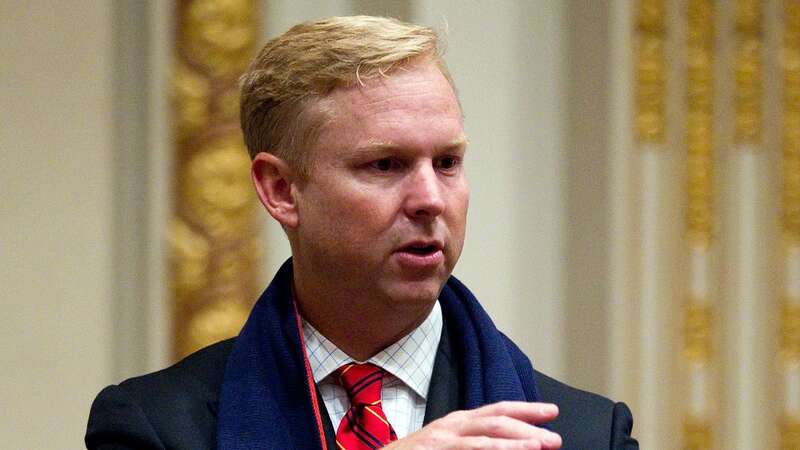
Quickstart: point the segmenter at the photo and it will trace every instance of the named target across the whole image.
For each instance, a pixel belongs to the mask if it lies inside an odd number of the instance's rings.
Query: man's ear
[[[265,152],[261,152],[254,157],[251,167],[251,174],[259,199],[271,216],[284,227],[295,228],[298,223],[298,209],[295,194],[293,187],[296,180],[296,175],[285,160]]]

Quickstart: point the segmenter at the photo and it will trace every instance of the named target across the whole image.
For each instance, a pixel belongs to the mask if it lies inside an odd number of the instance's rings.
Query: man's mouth
[[[439,250],[438,246],[434,244],[426,244],[428,245],[420,244],[413,244],[401,248],[401,251],[410,253],[418,255],[428,255],[433,253]]]
[[[409,253],[422,256],[429,255],[433,254],[442,250],[443,246],[440,242],[436,241],[420,241],[422,240],[409,243],[399,248],[399,252]]]
[[[444,261],[443,244],[438,241],[425,241],[422,240],[409,243],[399,248],[397,251],[398,260],[403,267],[415,270],[429,270],[440,266]]]

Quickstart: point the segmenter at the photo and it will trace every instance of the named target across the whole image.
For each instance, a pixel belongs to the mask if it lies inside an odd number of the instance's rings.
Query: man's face
[[[325,100],[332,109],[333,121],[326,125],[311,153],[311,176],[297,190],[298,221],[294,256],[312,270],[312,281],[320,288],[350,291],[395,309],[432,304],[459,258],[463,245],[469,194],[463,163],[466,142],[460,108],[450,85],[434,63],[425,62],[395,70],[388,76],[370,80],[365,85],[335,89]]]

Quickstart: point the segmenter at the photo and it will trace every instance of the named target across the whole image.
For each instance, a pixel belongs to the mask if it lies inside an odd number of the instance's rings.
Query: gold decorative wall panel
[[[686,90],[687,209],[686,218],[688,253],[694,261],[693,266],[710,267],[710,254],[708,250],[711,244],[713,231],[712,210],[713,188],[713,150],[714,130],[713,126],[714,84],[714,3],[709,0],[688,0],[686,12],[687,27],[686,50],[687,73]],[[697,286],[708,286],[708,270],[697,271],[692,270],[689,274],[688,298],[684,316],[685,323],[684,352],[688,363],[687,382],[690,392],[703,392],[702,398],[707,400],[709,385],[705,382],[712,357],[711,303],[706,290]],[[691,400],[684,421],[683,447],[688,450],[703,450],[712,448],[712,429],[706,401]]]
[[[762,59],[761,55],[762,43],[762,21],[761,0],[736,0],[736,39],[735,72],[735,138],[738,143],[757,143],[761,141],[762,127]]]
[[[781,315],[782,319],[781,323],[782,329],[781,341],[782,345],[782,357],[788,362],[796,362],[800,361],[800,306],[796,305],[791,299],[784,302]]]
[[[686,139],[688,164],[687,168],[688,184],[687,189],[688,197],[687,228],[690,246],[709,246],[712,236],[713,111],[713,3],[708,0],[689,0],[687,15],[688,22],[687,51],[687,110],[686,122],[687,130]]]
[[[175,144],[173,218],[169,232],[174,308],[174,352],[179,358],[206,345],[237,334],[260,290],[258,277],[260,253],[256,202],[249,176],[250,161],[242,140],[238,119],[238,78],[254,53],[257,34],[256,0],[180,0],[175,5],[176,19],[175,65],[172,84],[173,117]]]
[[[800,2],[786,0],[785,5],[785,29],[783,57],[784,61],[784,113],[783,178],[783,223],[784,237],[788,245],[796,246],[800,244]]]
[[[707,364],[711,355],[711,318],[710,309],[702,301],[691,301],[686,305],[685,318],[685,355],[690,362],[701,364]]]
[[[782,221],[785,262],[784,298],[781,313],[781,348],[785,403],[780,425],[781,445],[784,450],[800,448],[800,409],[797,405],[797,399],[788,398],[799,394],[791,386],[800,386],[800,2],[786,0],[784,4],[783,77],[783,150],[782,167],[783,175],[782,204]]]
[[[664,50],[665,28],[664,0],[640,0],[637,6],[637,21],[636,32],[637,36],[635,64],[636,83],[635,88],[635,136],[640,143],[649,142],[663,142],[665,135],[665,98],[666,76]]]
[[[637,195],[619,201],[618,224],[631,224],[631,244],[620,247],[630,255],[616,273],[630,291],[619,289],[619,302],[649,320],[628,351],[639,351],[625,369],[636,372],[633,392],[639,393],[637,409],[642,447],[698,449],[800,449],[800,0],[640,0],[615,6],[635,40],[615,43],[631,52],[627,74],[618,78],[632,84],[630,91],[619,95],[632,105],[629,139],[638,153],[615,166],[613,173],[624,173]],[[665,332],[655,344],[647,331],[656,327],[681,334],[683,351],[673,360],[650,358],[652,352],[673,353]],[[653,308],[654,292],[678,300]],[[647,403],[665,404],[674,400],[674,416]],[[685,218],[684,237],[673,219],[682,212]],[[686,155],[672,153],[682,138]],[[684,91],[684,97],[673,96],[666,88]],[[652,377],[667,387],[652,389]],[[673,370],[666,376],[653,374]]]
[[[800,422],[795,420],[791,421],[786,420],[781,424],[781,450],[797,450],[800,446]]]

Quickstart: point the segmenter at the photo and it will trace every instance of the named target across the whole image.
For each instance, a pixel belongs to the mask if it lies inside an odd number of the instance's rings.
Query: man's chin
[[[387,290],[393,304],[417,307],[431,305],[437,300],[443,286],[445,282],[438,279],[428,279],[424,280],[398,282]]]

